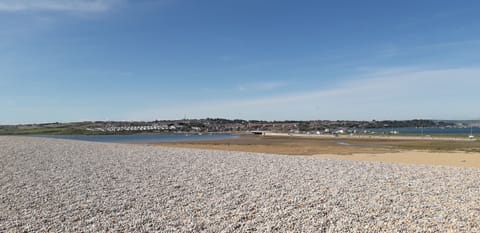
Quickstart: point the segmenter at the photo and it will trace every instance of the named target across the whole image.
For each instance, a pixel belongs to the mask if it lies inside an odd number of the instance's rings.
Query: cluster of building
[[[359,133],[370,134],[398,134],[399,132],[392,129],[406,127],[453,127],[453,123],[438,122],[426,120],[392,121],[330,121],[326,120],[306,121],[255,121],[239,120],[217,119],[190,119],[167,121],[137,122],[93,122],[85,127],[90,131],[107,132],[111,133],[120,132],[207,132],[243,132],[262,131],[292,133],[317,134],[355,134]],[[381,128],[389,128],[393,130],[378,133],[373,130],[366,131],[362,129],[378,129]]]
[[[203,130],[199,127],[187,127],[179,125],[160,125],[154,124],[153,125],[149,125],[127,126],[111,126],[92,128],[87,128],[86,130],[90,131],[105,132],[137,132],[142,131],[140,132],[146,131],[144,132],[153,131],[199,131]]]
[[[394,130],[378,132],[373,130],[362,130],[356,129],[344,128],[328,129],[328,128],[323,130],[309,131],[304,132],[302,131],[290,131],[290,133],[296,133],[301,134],[301,133],[309,135],[314,134],[318,135],[325,134],[388,134],[395,135],[399,134],[399,130]]]

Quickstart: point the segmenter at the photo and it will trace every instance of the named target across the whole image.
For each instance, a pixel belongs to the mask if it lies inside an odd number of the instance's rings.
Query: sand
[[[452,152],[440,152],[418,151],[399,151],[401,152],[374,154],[363,153],[347,155],[329,154],[322,154],[316,156],[337,158],[351,160],[370,161],[381,162],[413,164],[436,165],[448,166],[467,167],[473,167],[480,168],[480,153]]]
[[[160,143],[155,145],[177,147],[232,151],[236,151],[293,155],[306,155],[354,160],[416,164],[470,167],[480,167],[480,143],[477,141],[451,141],[439,140],[435,141],[429,140],[401,140],[397,139],[393,140],[365,139],[322,138],[281,137],[243,136],[237,139],[210,141],[184,142],[176,143]]]

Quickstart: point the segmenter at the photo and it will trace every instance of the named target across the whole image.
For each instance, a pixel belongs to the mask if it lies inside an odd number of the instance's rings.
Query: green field
[[[1,126],[0,127],[0,135],[22,135],[45,134],[59,134],[63,135],[84,134],[95,134],[95,132],[87,131],[83,125],[76,123],[58,124],[54,123],[52,124],[30,125]]]

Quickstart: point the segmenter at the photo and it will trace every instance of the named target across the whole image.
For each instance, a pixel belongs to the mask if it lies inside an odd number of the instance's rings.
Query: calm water
[[[167,142],[191,141],[208,140],[217,140],[237,138],[237,135],[225,134],[205,134],[201,135],[195,134],[141,134],[139,135],[40,135],[37,137],[43,137],[65,139],[86,141],[103,142],[130,143],[144,143]]]
[[[426,135],[444,134],[448,134],[469,135],[471,130],[470,128],[423,128],[423,134]],[[382,133],[383,132],[387,133],[393,130],[397,131],[401,134],[422,134],[422,129],[420,128],[384,128],[380,129],[369,129],[369,131],[373,131],[378,133]],[[473,128],[473,134],[480,134],[480,128],[476,127],[477,128]]]

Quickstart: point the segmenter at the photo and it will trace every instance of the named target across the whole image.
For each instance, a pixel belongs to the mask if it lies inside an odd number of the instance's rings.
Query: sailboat
[[[469,139],[474,139],[475,137],[473,134],[473,126],[471,126],[471,132],[469,136]]]

